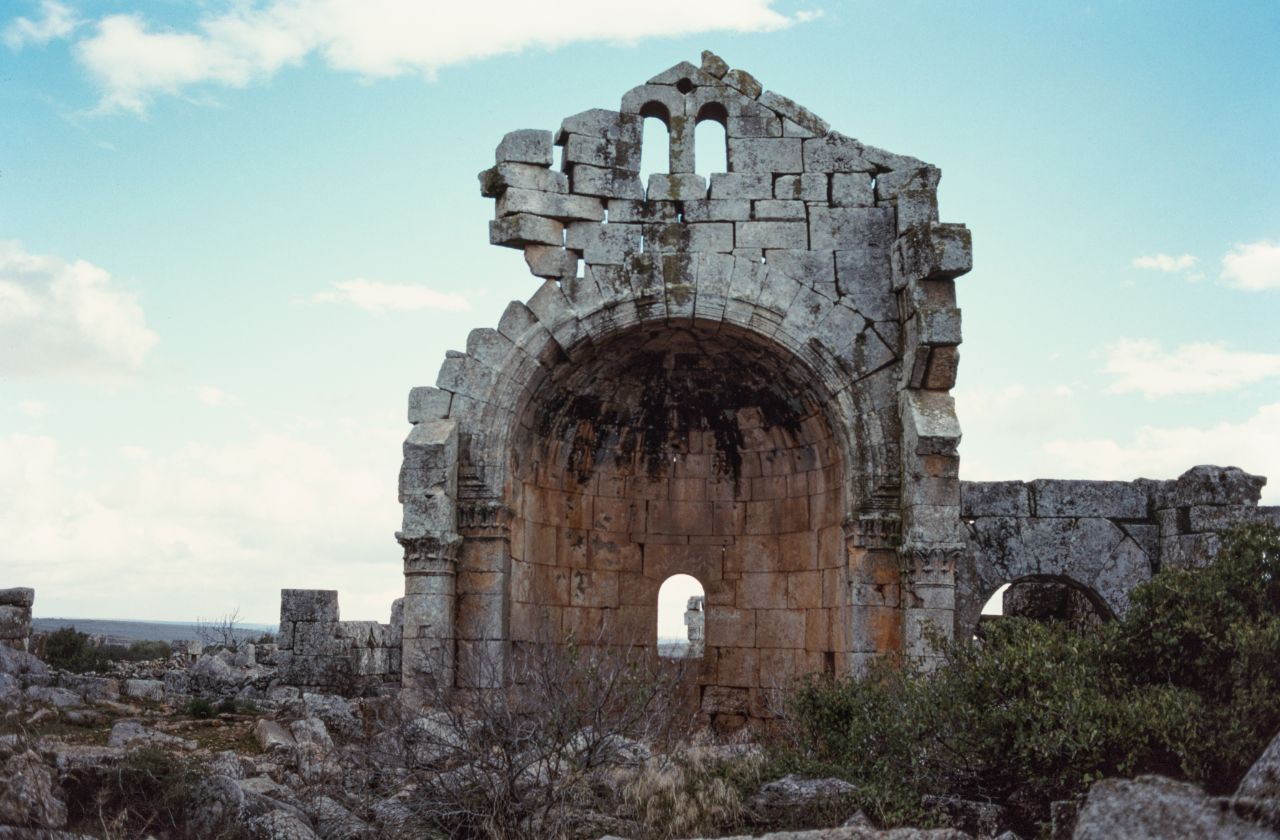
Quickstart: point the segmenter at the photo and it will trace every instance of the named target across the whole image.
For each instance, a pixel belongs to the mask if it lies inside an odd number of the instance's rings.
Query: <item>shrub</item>
[[[860,785],[861,806],[878,822],[894,824],[925,821],[920,796],[940,793],[1006,804],[1017,831],[1031,833],[1047,819],[1050,802],[1080,796],[1099,778],[1153,772],[1186,778],[1218,793],[1230,791],[1280,726],[1280,709],[1274,701],[1280,680],[1280,531],[1255,524],[1229,532],[1217,557],[1204,568],[1164,571],[1134,591],[1129,615],[1082,637],[1063,626],[1010,618],[995,623],[981,643],[964,640],[945,645],[946,666],[927,675],[912,665],[882,665],[865,677],[849,679],[809,678],[788,696],[789,735],[772,752],[779,767],[815,775],[837,775]]]
[[[622,790],[622,799],[626,812],[647,829],[647,837],[663,840],[668,838],[717,835],[742,826],[745,818],[744,799],[759,786],[761,761],[754,758],[707,760],[695,749],[682,756],[650,760]]]
[[[66,627],[49,633],[44,640],[42,658],[50,665],[77,673],[106,670],[109,660],[102,646],[95,644],[89,635],[78,631],[73,627]]]
[[[183,710],[186,715],[193,718],[205,720],[213,718],[219,711],[209,699],[201,697],[197,697],[191,699],[185,706]]]

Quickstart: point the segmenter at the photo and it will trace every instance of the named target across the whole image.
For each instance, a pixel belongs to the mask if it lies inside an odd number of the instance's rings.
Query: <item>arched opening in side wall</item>
[[[647,191],[650,174],[664,173],[670,173],[670,114],[665,106],[655,102],[641,108],[642,125],[640,179],[642,185]]]
[[[695,172],[706,180],[709,188],[712,173],[724,173],[728,172],[727,143],[727,127],[728,115],[724,105],[712,101],[703,106],[697,115],[694,136],[694,150]]]
[[[657,652],[659,589],[672,575],[690,575],[704,586],[705,652],[696,673],[706,714],[745,717],[763,708],[762,691],[784,684],[798,674],[822,671],[834,657],[845,657],[848,635],[838,629],[850,621],[846,595],[847,560],[843,529],[846,455],[826,413],[832,401],[814,374],[785,348],[736,326],[691,321],[631,328],[598,345],[585,361],[561,364],[527,393],[510,449],[510,637],[514,646],[553,638],[602,639],[607,644],[644,644]]]
[[[657,601],[657,648],[660,658],[683,659],[701,658],[705,648],[705,588],[695,577],[684,574],[675,574],[664,580],[659,589]]]
[[[1001,584],[985,602],[977,630],[980,635],[982,624],[1006,617],[1021,617],[1043,622],[1061,622],[1078,632],[1086,632],[1113,618],[1113,613],[1100,595],[1087,586],[1066,576],[1038,575],[1023,577]]]

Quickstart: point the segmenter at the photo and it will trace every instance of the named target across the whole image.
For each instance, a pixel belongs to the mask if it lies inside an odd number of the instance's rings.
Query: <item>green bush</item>
[[[112,662],[127,661],[142,661],[156,659],[167,659],[172,653],[171,646],[167,642],[151,641],[137,641],[127,647],[95,642],[88,634],[77,631],[73,626],[56,630],[46,636],[40,654],[48,664],[73,672],[80,673],[92,671],[99,672],[107,670]]]
[[[929,820],[919,804],[922,794],[950,794],[1007,805],[1016,831],[1032,833],[1047,820],[1050,802],[1080,796],[1098,778],[1151,772],[1189,779],[1218,794],[1230,791],[1280,726],[1280,593],[1280,531],[1254,524],[1230,532],[1214,562],[1201,569],[1164,571],[1133,593],[1127,617],[1080,636],[1064,626],[1011,618],[996,622],[981,642],[961,641],[945,646],[947,666],[927,675],[911,665],[880,667],[867,677],[841,680],[810,678],[789,695],[789,718],[796,731],[772,752],[777,769],[844,777],[860,786],[861,806],[875,819],[888,825]]]
[[[185,706],[183,713],[192,718],[205,720],[213,718],[219,711],[209,699],[201,697],[192,698]]]

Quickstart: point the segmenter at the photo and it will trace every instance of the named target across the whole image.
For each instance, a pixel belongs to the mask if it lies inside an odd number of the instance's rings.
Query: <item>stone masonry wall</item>
[[[339,620],[338,593],[333,590],[306,590],[286,589],[281,591],[281,610],[278,663],[281,682],[303,688],[348,694],[373,695],[386,690],[399,690],[401,669],[401,598],[393,604],[390,623]]]
[[[1221,532],[1237,522],[1260,520],[1280,524],[1280,507],[1258,507],[1260,493],[1267,480],[1230,467],[1199,466],[1174,480],[1098,481],[1047,480],[961,483],[961,509],[968,549],[956,572],[956,635],[973,634],[983,605],[1002,584],[1023,580],[1048,580],[1070,583],[1084,593],[1102,616],[1121,616],[1127,611],[1130,591],[1164,567],[1185,567],[1217,551]]]
[[[34,589],[21,587],[0,590],[0,645],[24,651],[29,649],[31,630],[32,607],[34,600]]]

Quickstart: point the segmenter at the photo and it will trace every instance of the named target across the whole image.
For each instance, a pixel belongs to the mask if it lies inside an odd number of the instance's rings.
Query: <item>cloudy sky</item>
[[[941,217],[974,229],[975,271],[958,281],[966,328],[958,395],[964,478],[1172,478],[1194,463],[1228,463],[1277,477],[1263,501],[1280,504],[1280,57],[1280,5],[1260,3],[859,3],[740,0],[447,4],[447,12],[413,0],[5,0],[0,16],[0,584],[37,586],[36,614],[188,620],[239,609],[246,621],[274,621],[281,587],[339,588],[344,617],[383,619],[401,587],[395,491],[407,389],[432,382],[446,349],[461,347],[471,326],[494,326],[506,302],[536,289],[519,253],[486,245],[492,202],[479,196],[475,177],[506,130],[556,127],[562,117],[593,107],[616,107],[622,92],[707,47],[811,108],[844,133],[942,166]]]

